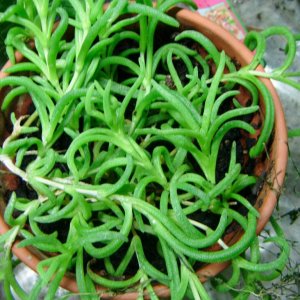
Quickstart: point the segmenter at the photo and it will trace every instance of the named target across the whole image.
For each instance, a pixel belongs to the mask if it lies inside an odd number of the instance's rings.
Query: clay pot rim
[[[271,171],[275,173],[272,187],[265,187],[263,192],[259,194],[258,199],[263,196],[267,199],[258,209],[260,213],[257,228],[257,234],[259,234],[266,224],[272,214],[277,202],[284,179],[287,163],[288,156],[287,139],[287,132],[283,110],[279,98],[271,81],[265,78],[259,78],[265,84],[272,94],[275,106],[275,115],[274,140],[273,140],[271,157],[273,169]],[[243,43],[232,36],[229,32],[197,13],[186,9],[176,9],[173,13],[181,24],[185,27],[192,27],[210,38],[216,44],[218,48],[224,48],[229,47],[230,51],[235,53],[234,57],[243,65],[251,62],[253,56],[252,52],[245,47]],[[40,262],[41,254],[29,247],[25,248],[17,248],[18,242],[13,245],[13,251],[15,255],[34,271],[36,271],[36,265]],[[202,282],[208,278],[216,275],[228,266],[231,262],[217,263],[209,264],[200,269],[197,273]],[[61,282],[61,287],[73,292],[78,292],[78,287],[74,277],[72,274],[65,276]],[[159,297],[169,297],[169,292],[168,288],[162,285],[158,285],[154,287]],[[136,291],[124,294],[116,295],[112,299],[135,299],[137,295]],[[0,235],[9,230],[9,226],[5,222],[0,213]],[[8,75],[2,71],[12,64],[8,61],[0,72],[0,79]],[[16,61],[21,61],[23,57],[20,53],[16,53]],[[242,236],[241,230],[234,239],[237,240]],[[265,71],[260,65],[256,70]],[[107,300],[111,297],[108,295],[103,295]],[[233,59],[233,56],[229,54]]]

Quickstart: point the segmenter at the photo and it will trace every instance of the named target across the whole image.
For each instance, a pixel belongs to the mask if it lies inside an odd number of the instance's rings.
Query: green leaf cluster
[[[10,113],[11,130],[0,148],[0,162],[28,188],[27,194],[12,193],[4,214],[5,220],[12,229],[0,238],[0,242],[5,244],[5,263],[9,265],[3,276],[8,299],[12,299],[11,288],[22,299],[36,299],[44,287],[48,286],[47,299],[53,299],[64,275],[70,272],[74,273],[82,299],[98,299],[101,293],[112,294],[135,290],[141,300],[147,293],[151,299],[157,299],[155,282],[169,286],[172,299],[209,299],[194,269],[200,264],[233,261],[234,272],[228,284],[218,283],[218,289],[223,290],[236,285],[243,270],[247,270],[256,276],[272,278],[283,268],[288,255],[288,247],[278,229],[278,237],[267,240],[279,246],[283,253],[273,263],[261,263],[256,233],[258,211],[247,199],[245,193],[256,183],[256,177],[249,173],[239,153],[241,149],[248,160],[259,160],[272,134],[274,122],[274,106],[270,92],[257,77],[263,75],[255,70],[263,55],[265,39],[275,34],[285,35],[288,43],[287,60],[273,73],[264,77],[283,78],[290,83],[286,72],[295,56],[295,38],[284,29],[278,27],[259,34],[249,35],[245,43],[257,52],[251,64],[241,68],[201,33],[191,30],[180,31],[178,21],[166,12],[180,2],[193,6],[193,1],[159,0],[155,8],[150,0],[113,0],[105,10],[103,0],[18,0],[0,15],[0,22],[15,24],[8,32],[5,40],[7,53],[12,65],[5,70],[8,76],[0,80],[0,87],[6,90],[1,109],[7,116],[12,105],[29,95],[33,102],[28,114],[20,116]],[[22,239],[18,247],[32,246],[51,255],[38,264],[39,279],[28,295],[21,289],[14,278],[11,262],[11,248],[17,235]],[[228,246],[223,239],[232,221],[236,223],[245,231],[240,240]],[[220,176],[220,157],[227,144],[227,164]],[[253,145],[244,148],[239,140],[255,136]],[[242,91],[250,97],[246,104],[240,101]],[[25,57],[21,62],[15,60],[16,50]],[[246,260],[243,254],[250,247],[251,258]],[[220,248],[215,251],[205,250],[217,243]],[[208,217],[216,220],[214,225],[207,223]],[[254,121],[257,117],[261,120],[260,129]],[[97,291],[97,284],[105,289]]]

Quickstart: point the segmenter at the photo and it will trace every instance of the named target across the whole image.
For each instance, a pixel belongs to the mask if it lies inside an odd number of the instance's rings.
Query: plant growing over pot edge
[[[150,281],[154,280],[170,287],[172,298],[182,298],[186,293],[195,296],[208,297],[193,269],[197,262],[210,263],[233,260],[234,273],[229,285],[221,284],[218,289],[224,290],[236,283],[241,269],[255,271],[255,275],[275,270],[268,277],[273,278],[284,265],[289,250],[281,231],[274,225],[279,237],[273,242],[283,248],[280,257],[271,264],[259,264],[256,233],[258,212],[244,196],[256,182],[255,174],[246,174],[246,169],[252,167],[249,162],[262,163],[265,159],[263,153],[273,131],[274,109],[271,94],[256,76],[267,76],[287,81],[284,73],[292,62],[295,52],[293,36],[286,30],[279,28],[259,33],[251,33],[245,41],[251,48],[256,47],[256,54],[250,65],[241,68],[200,33],[189,30],[180,33],[168,26],[163,29],[175,39],[153,43],[159,21],[174,28],[179,25],[177,21],[163,13],[178,1],[158,2],[155,10],[149,0],[143,4],[114,1],[104,13],[102,1],[70,2],[74,9],[70,16],[58,1],[28,1],[20,1],[2,14],[2,21],[8,20],[19,25],[8,33],[7,46],[9,57],[13,62],[16,49],[27,59],[5,70],[11,75],[0,80],[0,86],[14,86],[8,91],[2,104],[3,110],[7,110],[19,95],[30,94],[33,102],[33,111],[29,116],[11,114],[12,130],[2,145],[0,159],[7,169],[36,192],[29,197],[13,192],[4,213],[5,222],[13,227],[0,238],[6,245],[6,258],[11,256],[10,249],[16,237],[23,237],[18,247],[33,246],[42,251],[55,254],[38,265],[40,279],[28,297],[18,286],[11,273],[11,259],[7,259],[5,284],[8,295],[10,285],[20,297],[35,299],[43,286],[49,284],[48,300],[54,296],[63,275],[71,269],[75,273],[78,287],[82,297],[98,298],[94,283],[101,284],[107,294],[137,287],[140,297],[146,288],[150,297],[156,298]],[[278,32],[287,36],[289,46],[286,63],[273,73],[266,75],[255,69],[263,57],[265,38]],[[246,233],[233,246],[222,240],[232,221],[240,224]],[[223,172],[217,173],[221,148],[226,148],[225,140],[229,140],[228,164]],[[60,229],[49,232],[43,224],[52,224],[59,227],[67,222],[67,232],[63,234]],[[205,223],[204,213],[215,218],[218,225],[213,228]],[[251,99],[249,103],[240,102],[241,89]],[[209,252],[202,249],[218,244],[224,249]],[[240,255],[251,246],[250,262]],[[154,262],[148,259],[151,251],[162,258]],[[246,208],[246,214],[235,208],[237,202]],[[253,145],[245,146],[240,140],[253,141]],[[230,138],[227,132],[234,132],[239,138]],[[54,30],[58,12],[60,21]],[[27,43],[34,40],[35,47]]]

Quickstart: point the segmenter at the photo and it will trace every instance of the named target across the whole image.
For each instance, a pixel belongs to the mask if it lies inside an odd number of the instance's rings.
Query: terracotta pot
[[[276,205],[283,184],[288,156],[287,141],[287,133],[283,110],[278,96],[270,80],[261,78],[261,80],[267,87],[272,94],[275,107],[275,126],[272,145],[269,150],[269,158],[264,161],[264,169],[266,173],[266,179],[257,198],[255,206],[258,210],[260,214],[257,227],[257,234],[260,233],[268,221]],[[236,59],[242,66],[250,63],[252,59],[253,55],[243,44],[222,28],[196,13],[183,9],[177,9],[172,12],[180,23],[183,29],[194,29],[206,35],[219,49],[223,49],[230,57]],[[36,271],[36,267],[39,261],[45,256],[32,248],[17,248],[17,241],[13,248],[14,254],[32,269]],[[198,270],[197,273],[202,281],[214,276],[226,268],[230,262],[215,264],[208,264]],[[72,292],[78,292],[76,281],[74,275],[70,274],[63,278],[60,286]],[[236,231],[225,236],[224,239],[227,244],[232,244],[241,238],[243,233],[241,229],[237,229]],[[110,299],[136,299],[138,293],[133,292],[122,295],[114,295],[116,296],[103,295],[103,298]],[[168,288],[162,285],[156,285],[155,290],[160,299],[169,297],[169,292]],[[0,234],[5,233],[9,228],[0,214]],[[259,166],[256,170],[257,175],[263,173]],[[21,54],[15,54],[18,61],[22,60]],[[3,199],[0,199],[0,210],[3,210]],[[8,75],[0,71],[0,79]],[[10,65],[9,61],[5,66],[4,69]],[[263,67],[258,67],[258,70],[263,71]]]

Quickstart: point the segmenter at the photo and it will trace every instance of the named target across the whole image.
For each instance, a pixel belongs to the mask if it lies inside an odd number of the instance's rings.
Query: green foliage
[[[285,81],[298,88],[286,72],[295,56],[295,38],[280,26],[246,38],[249,47],[257,49],[253,62],[248,66],[237,68],[231,59],[201,33],[189,30],[177,34],[179,22],[165,13],[169,8],[181,2],[192,5],[192,1],[159,1],[154,9],[151,1],[112,1],[106,10],[102,9],[104,1],[19,0],[0,15],[0,21],[14,23],[5,39],[8,55],[13,65],[6,70],[10,75],[0,80],[0,88],[11,87],[2,104],[2,110],[7,112],[18,97],[28,94],[32,97],[32,112],[17,119],[11,116],[13,130],[0,148],[0,161],[13,174],[20,177],[33,192],[30,197],[12,194],[5,211],[5,221],[13,228],[0,238],[8,265],[3,276],[8,299],[12,298],[10,287],[23,299],[37,299],[43,287],[48,286],[47,299],[53,299],[63,276],[70,270],[75,274],[82,299],[98,299],[96,284],[103,286],[106,293],[120,293],[135,290],[141,299],[146,292],[152,299],[157,299],[154,281],[169,286],[172,299],[181,299],[188,296],[194,299],[210,299],[194,270],[198,263],[215,263],[233,260],[233,274],[227,283],[218,282],[218,290],[227,290],[235,286],[243,274],[248,288],[254,289],[253,277],[272,279],[284,268],[289,250],[280,230],[274,225],[277,237],[265,240],[279,246],[282,254],[271,263],[261,263],[256,234],[258,212],[244,196],[244,191],[255,184],[256,178],[247,172],[238,155],[238,144],[241,132],[247,137],[257,132],[250,120],[256,115],[263,119],[261,131],[254,145],[249,150],[249,159],[259,158],[272,134],[274,122],[274,108],[271,95],[257,75]],[[43,252],[56,254],[44,260],[38,266],[39,279],[28,296],[14,279],[11,261],[11,245],[18,234],[22,239],[18,247],[33,246]],[[256,67],[263,57],[265,39],[274,34],[284,35],[288,43],[286,62],[272,74],[256,72]],[[227,136],[232,132],[238,133],[238,137],[230,141],[228,164],[223,174],[218,175],[218,161]],[[230,247],[222,240],[231,222],[239,224],[244,231],[242,238]],[[246,104],[238,102],[241,88],[248,91],[251,102]],[[158,41],[157,36],[163,28],[174,33]],[[17,49],[27,60],[16,64],[14,55]],[[217,220],[215,226],[208,226],[204,214]],[[219,243],[221,250],[208,252],[205,248]],[[245,214],[235,210],[233,200],[245,210]],[[245,259],[244,252],[250,248],[250,259]],[[264,117],[260,115],[260,105],[264,105]],[[45,226],[54,230],[46,231]]]

